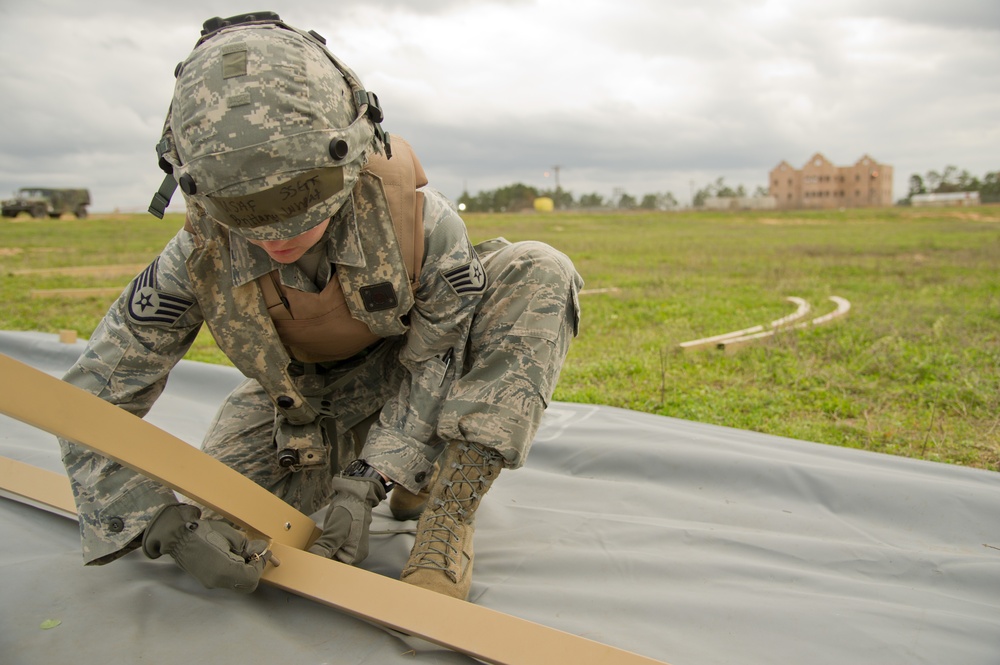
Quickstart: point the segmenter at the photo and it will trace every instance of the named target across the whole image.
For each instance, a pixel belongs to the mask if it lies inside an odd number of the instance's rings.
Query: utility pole
[[[555,188],[558,192],[560,189],[559,175],[561,167],[560,165],[556,165],[551,167],[554,173],[555,181]]]

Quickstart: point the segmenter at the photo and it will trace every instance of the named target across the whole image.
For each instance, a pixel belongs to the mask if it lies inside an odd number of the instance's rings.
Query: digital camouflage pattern
[[[446,441],[467,441],[497,449],[511,469],[523,464],[579,320],[576,294],[583,283],[567,257],[542,243],[494,241],[479,246],[486,277],[481,291],[459,293],[447,275],[480,263],[480,256],[472,247],[462,221],[440,193],[424,191],[425,263],[406,334],[388,338],[373,354],[331,370],[293,363],[292,382],[320,414],[324,439],[331,446],[330,465],[296,472],[277,466],[274,444],[275,407],[256,377],[228,398],[206,439],[207,451],[305,510],[323,502],[328,495],[325,480],[357,455],[413,492],[418,491],[430,478],[433,463]],[[188,349],[206,315],[198,301],[171,321],[135,322],[128,318],[130,286],[110,310],[66,379],[138,415],[145,415],[161,391],[169,371]],[[85,561],[99,564],[116,558],[135,546],[148,518],[174,497],[159,485],[65,441],[64,458],[79,505]],[[316,290],[298,266],[275,264],[263,251],[236,234],[229,234],[231,271],[233,282],[253,288],[256,278],[275,269],[283,284]],[[156,283],[160,291],[195,302],[200,289],[186,264],[199,250],[190,231],[180,231],[156,260]],[[357,257],[360,228],[332,223],[324,242],[330,264]],[[282,346],[272,327],[256,330],[256,346],[264,356]],[[231,293],[213,288],[211,297],[226,302]],[[203,274],[196,281],[209,283],[219,275]]]
[[[462,220],[442,195],[424,187],[413,201],[422,201],[423,259],[415,285],[399,247],[383,182],[359,169],[384,143],[380,114],[369,115],[374,98],[315,38],[278,23],[255,23],[207,36],[181,67],[160,153],[185,192],[189,222],[113,304],[65,379],[139,416],[145,415],[162,391],[170,371],[189,349],[203,322],[248,381],[227,398],[204,441],[205,450],[303,510],[314,511],[329,499],[329,478],[357,456],[414,493],[429,482],[434,461],[449,442],[467,442],[495,450],[510,469],[523,464],[579,322],[577,294],[583,283],[567,257],[542,243],[491,241],[474,250]],[[106,563],[135,548],[151,516],[175,499],[171,491],[105,458],[63,440],[63,460],[77,501],[85,562]],[[258,282],[266,277],[301,293],[318,293],[336,276],[349,307],[340,314],[363,322],[380,341],[342,362],[311,364],[292,359],[269,313]],[[319,244],[325,258],[316,272],[276,262],[251,241],[295,236],[329,218],[331,222]],[[288,467],[278,461],[286,448],[305,454]]]
[[[206,320],[221,349],[245,375],[257,377],[285,418],[293,425],[303,425],[315,419],[319,411],[317,406],[304,397],[286,370],[291,358],[283,345],[260,345],[261,331],[266,331],[273,340],[276,334],[260,289],[252,280],[261,279],[273,270],[273,263],[266,253],[236,234],[221,233],[212,218],[204,215],[189,215],[190,224],[198,232],[197,249],[188,260],[188,267]],[[349,205],[344,206],[333,216],[328,230],[334,249],[328,265],[337,265],[338,282],[353,318],[364,323],[371,332],[382,338],[404,334],[408,329],[401,319],[408,318],[414,303],[408,266],[401,253],[396,235],[403,231],[394,226],[381,182],[374,174],[365,171],[358,179]],[[231,252],[261,269],[251,271],[242,278],[232,266]],[[288,286],[303,291],[315,292],[321,289],[300,273]],[[390,303],[372,302],[371,289],[392,295]],[[397,160],[410,155],[408,144],[399,142]],[[324,272],[324,287],[331,276]],[[334,329],[328,324],[331,338]]]
[[[381,150],[366,103],[357,104],[356,92],[364,92],[355,76],[313,37],[280,23],[261,23],[224,29],[201,42],[180,66],[165,137],[174,148],[161,155],[173,168],[173,174],[190,202],[197,202],[217,220],[251,238],[277,239],[295,236],[329,218],[348,199],[367,152]]]

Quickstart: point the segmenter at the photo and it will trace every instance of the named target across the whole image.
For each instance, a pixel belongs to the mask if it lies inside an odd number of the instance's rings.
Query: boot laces
[[[456,580],[460,573],[461,547],[466,528],[471,528],[479,501],[498,473],[500,455],[491,449],[485,449],[473,444],[460,444],[457,459],[451,463],[449,468],[442,469],[443,498],[433,496],[427,510],[433,511],[424,527],[418,532],[419,547],[415,548],[413,567],[434,569],[443,571]]]

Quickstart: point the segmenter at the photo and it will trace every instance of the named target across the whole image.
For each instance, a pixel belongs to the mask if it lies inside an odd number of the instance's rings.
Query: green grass
[[[474,241],[501,235],[511,240],[536,239],[550,243],[574,259],[589,288],[618,290],[582,295],[583,327],[572,347],[555,396],[557,400],[602,404],[813,441],[1000,471],[1000,207],[964,209],[893,209],[814,212],[469,214],[467,222]],[[55,331],[70,328],[89,336],[111,299],[30,298],[31,289],[126,285],[128,278],[75,278],[12,274],[26,268],[149,262],[182,222],[178,214],[159,221],[147,215],[117,217],[95,215],[87,221],[0,221],[0,271],[4,306],[0,329]],[[771,321],[793,312],[788,296],[806,298],[815,308],[808,318],[832,311],[834,294],[852,302],[850,314],[828,325],[782,334],[728,354],[716,350],[682,353],[678,343]],[[189,357],[210,362],[226,362],[204,330]]]

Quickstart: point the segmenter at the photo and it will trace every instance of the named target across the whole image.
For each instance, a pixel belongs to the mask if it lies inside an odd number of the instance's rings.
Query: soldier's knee
[[[545,283],[563,283],[567,281],[576,282],[579,278],[571,259],[563,253],[542,242],[536,241],[523,241],[515,243],[511,248],[512,252],[511,263],[517,267],[518,272],[535,277],[534,281]]]

